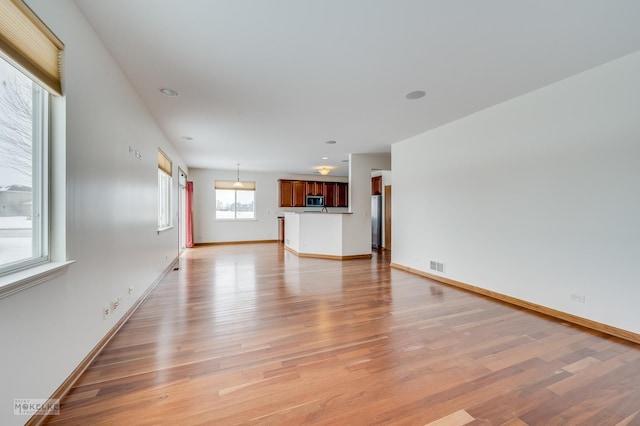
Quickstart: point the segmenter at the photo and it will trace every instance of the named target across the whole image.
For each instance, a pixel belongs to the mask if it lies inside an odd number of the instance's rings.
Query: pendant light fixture
[[[237,188],[244,188],[244,184],[240,181],[239,176],[239,163],[237,163],[237,180],[232,185],[232,187]]]

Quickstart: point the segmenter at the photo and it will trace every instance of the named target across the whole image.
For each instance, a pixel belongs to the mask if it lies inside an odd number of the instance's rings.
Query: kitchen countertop
[[[330,214],[339,215],[347,215],[354,214],[351,212],[330,212],[312,211],[303,211],[299,212],[285,212],[285,214]]]

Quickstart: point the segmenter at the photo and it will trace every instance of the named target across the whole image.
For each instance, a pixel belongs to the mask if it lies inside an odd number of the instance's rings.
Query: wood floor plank
[[[626,418],[616,424],[616,426],[627,426],[633,424],[633,422],[637,422],[639,418],[640,414],[640,411],[636,411],[636,412],[630,415]]]
[[[468,424],[474,421],[476,419],[470,415],[464,410],[459,410],[447,416],[432,422],[431,422],[425,426],[460,426]]]
[[[342,261],[296,257],[277,244],[202,246],[187,250],[181,257],[179,270],[169,273],[87,369],[61,403],[60,415],[49,417],[47,425],[83,425],[310,424],[321,425],[420,424],[556,424],[631,425],[640,422],[640,349],[637,345],[536,314],[389,267],[389,252],[375,252],[373,258]]]

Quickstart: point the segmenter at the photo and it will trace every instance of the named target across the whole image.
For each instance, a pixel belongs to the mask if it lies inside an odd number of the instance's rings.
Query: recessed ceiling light
[[[194,139],[193,137],[185,136],[183,136],[182,139],[186,141],[193,141]]]
[[[331,144],[329,145],[333,144],[336,144],[336,141],[334,140],[330,140],[325,142],[327,144]]]
[[[176,97],[179,95],[177,91],[174,90],[169,88],[159,88],[158,90],[163,94],[166,96],[171,97]]]
[[[406,97],[406,98],[410,100],[414,100],[419,99],[425,96],[426,94],[425,92],[421,90],[416,90],[418,91],[413,91],[407,94]]]
[[[327,156],[323,156],[322,159],[324,160],[328,160],[328,157]]]

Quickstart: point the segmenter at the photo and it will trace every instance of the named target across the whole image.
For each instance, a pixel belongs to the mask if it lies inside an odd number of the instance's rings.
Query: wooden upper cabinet
[[[371,194],[374,195],[382,195],[382,176],[376,176],[371,178],[372,187]]]
[[[279,207],[306,207],[306,195],[321,195],[325,197],[325,205],[328,207],[348,207],[348,183],[340,182],[325,182],[307,181],[289,180],[281,179],[279,182]]]
[[[287,180],[279,180],[279,207],[293,207],[293,181]]]
[[[335,207],[348,207],[348,183],[337,182],[336,185],[336,198]]]
[[[306,181],[283,180],[279,180],[279,207],[304,207],[306,200]]]
[[[316,196],[318,195],[322,195],[323,189],[323,183],[321,182],[310,181],[306,181],[306,195],[312,195]]]
[[[325,200],[325,207],[336,207],[336,185],[338,185],[334,182],[324,182],[323,185],[322,195],[324,196]]]
[[[293,181],[293,207],[305,207],[306,203],[306,194],[307,196],[306,187],[306,181]]]

